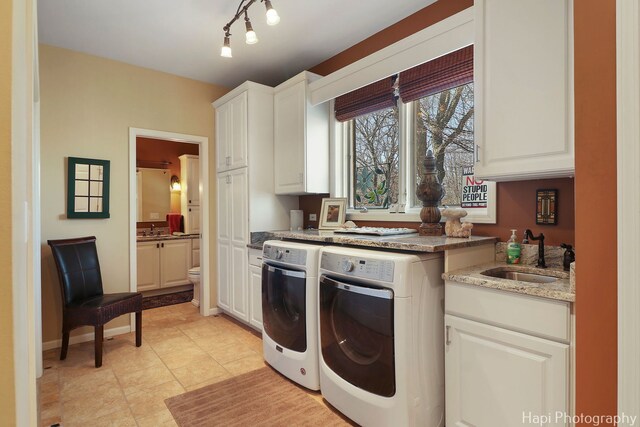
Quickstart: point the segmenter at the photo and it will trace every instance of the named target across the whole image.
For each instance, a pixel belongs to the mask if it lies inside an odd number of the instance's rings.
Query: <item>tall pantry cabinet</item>
[[[217,217],[217,261],[218,307],[237,319],[248,323],[250,319],[249,305],[250,297],[248,253],[251,232],[289,229],[289,211],[298,207],[297,197],[275,195],[274,188],[273,94],[273,88],[247,81],[213,103],[216,121]]]

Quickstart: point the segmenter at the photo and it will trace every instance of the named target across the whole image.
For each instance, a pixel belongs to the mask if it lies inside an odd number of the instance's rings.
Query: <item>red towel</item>
[[[182,215],[178,213],[168,213],[166,216],[166,221],[168,222],[170,235],[171,233],[178,231],[182,231],[181,228],[181,223]]]

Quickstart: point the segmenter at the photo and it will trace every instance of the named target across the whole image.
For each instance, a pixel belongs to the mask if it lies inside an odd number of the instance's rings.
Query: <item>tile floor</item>
[[[103,367],[96,369],[94,365],[93,341],[70,346],[66,361],[59,361],[59,348],[44,353],[44,374],[40,381],[41,417],[43,427],[60,422],[64,427],[81,426],[176,426],[173,417],[163,402],[166,398],[263,367],[262,342],[257,334],[222,315],[214,317],[202,317],[191,303],[186,303],[143,311],[143,345],[136,349],[134,333],[122,335],[104,341]],[[322,401],[318,393],[309,393],[312,398]]]

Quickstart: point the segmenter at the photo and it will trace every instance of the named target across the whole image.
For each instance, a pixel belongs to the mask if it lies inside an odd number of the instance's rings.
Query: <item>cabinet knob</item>
[[[161,246],[158,244],[156,244],[156,247],[158,248]]]

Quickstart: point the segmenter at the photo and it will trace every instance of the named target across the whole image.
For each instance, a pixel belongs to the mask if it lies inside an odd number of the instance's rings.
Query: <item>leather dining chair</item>
[[[56,240],[48,240],[56,264],[63,300],[62,345],[61,349],[60,360],[64,360],[67,354],[70,331],[81,326],[93,326],[95,331],[95,368],[102,366],[102,355],[104,324],[121,315],[135,312],[136,346],[141,347],[142,319],[142,294],[135,292],[104,294],[100,266],[94,236],[80,238]]]

